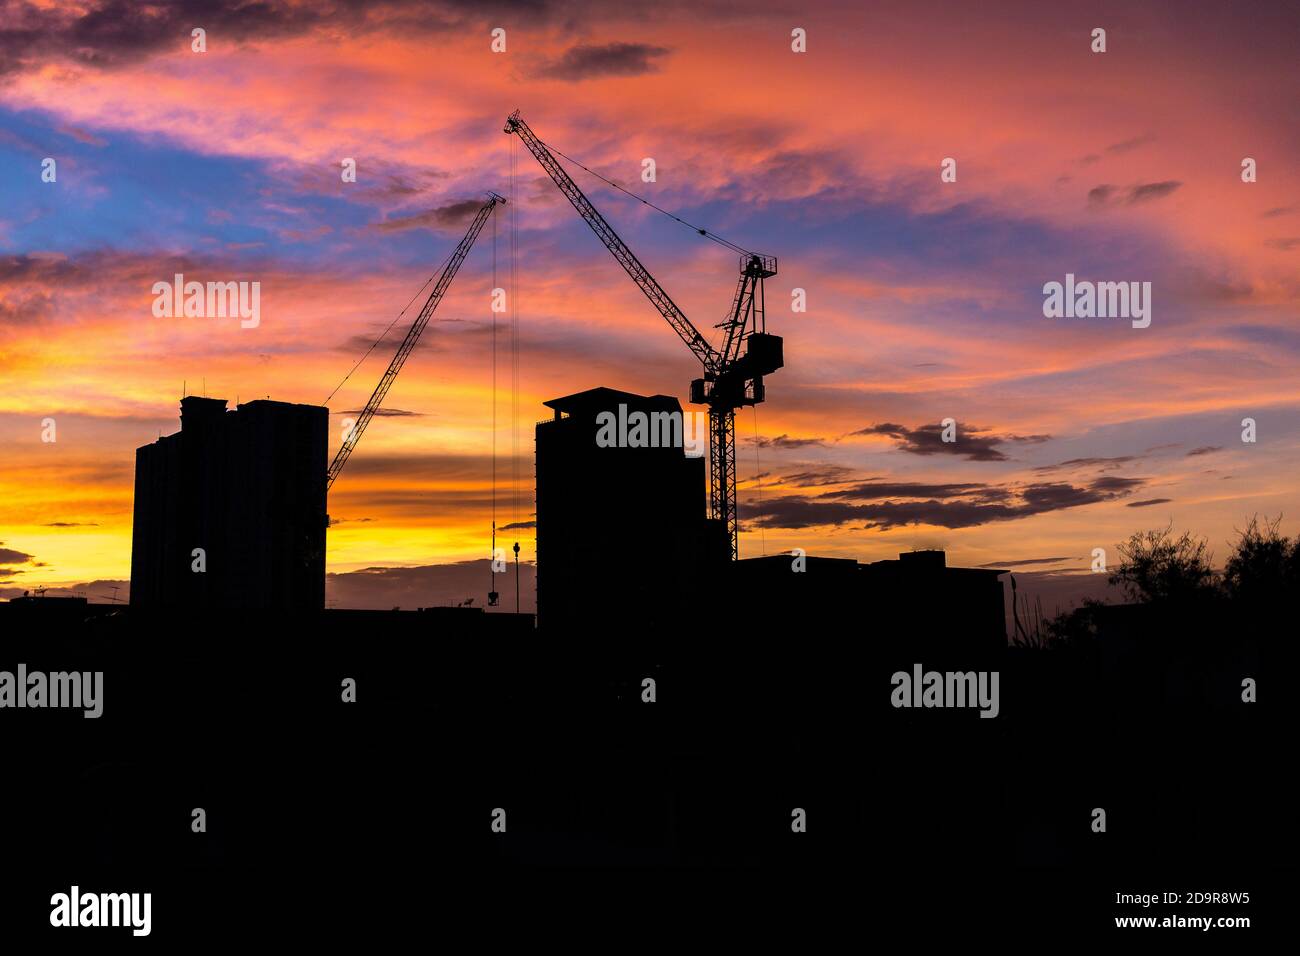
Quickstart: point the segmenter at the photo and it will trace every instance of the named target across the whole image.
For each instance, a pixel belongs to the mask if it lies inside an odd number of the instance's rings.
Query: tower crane
[[[419,313],[412,323],[383,376],[329,466],[327,476],[327,490],[332,486],[382,402],[401,368],[410,354],[487,220],[497,205],[506,203],[506,199],[495,193],[489,193],[489,199],[477,212],[466,233],[448,259],[438,280]]]
[[[697,329],[587,198],[545,143],[538,138],[517,110],[507,118],[503,132],[518,136],[588,225],[701,363],[703,375],[690,383],[690,402],[707,405],[710,424],[710,517],[721,522],[729,538],[731,560],[738,558],[736,491],[735,415],[737,408],[757,405],[765,400],[764,376],[783,367],[783,339],[765,332],[764,280],[777,272],[777,258],[751,252],[697,228],[698,232],[718,241],[739,254],[740,277],[728,317],[714,327],[723,330],[721,347],[715,348]]]

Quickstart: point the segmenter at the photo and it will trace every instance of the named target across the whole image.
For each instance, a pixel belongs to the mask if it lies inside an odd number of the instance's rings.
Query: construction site
[[[966,615],[975,604],[980,646],[995,647],[1004,639],[1001,571],[946,569],[942,552],[865,565],[841,559],[740,556],[735,415],[767,400],[767,379],[785,365],[783,337],[768,331],[764,281],[777,274],[777,257],[753,252],[636,197],[639,201],[735,254],[739,272],[726,317],[706,335],[691,321],[579,187],[554,151],[514,112],[503,130],[520,141],[698,363],[699,375],[688,383],[689,402],[708,411],[707,456],[692,457],[679,437],[672,447],[607,447],[597,440],[597,417],[617,409],[682,416],[677,399],[633,394],[592,381],[584,391],[545,402],[554,415],[535,428],[536,548],[536,627],[566,634],[624,618],[648,633],[688,620],[710,628],[783,618],[801,620],[872,602],[885,593],[940,587],[962,594]],[[134,608],[313,612],[324,611],[328,498],[490,218],[508,201],[490,191],[437,277],[369,398],[327,463],[329,409],[259,399],[228,410],[222,399],[186,395],[181,402],[181,430],[137,451],[130,606]],[[519,541],[506,541],[494,522],[484,535],[491,571],[462,619],[491,608],[491,616],[520,612]],[[610,522],[635,513],[642,528],[634,547],[609,539]],[[587,169],[615,189],[627,190]]]
[[[1243,766],[1266,767],[1273,745],[1255,708],[1237,706],[1238,678],[1262,669],[1258,643],[1182,639],[1186,634],[1263,632],[1191,606],[1172,620],[1143,605],[1101,609],[1089,640],[1054,651],[1008,644],[1002,569],[949,567],[943,549],[918,549],[878,562],[804,554],[742,554],[735,415],[770,399],[767,381],[786,365],[784,337],[768,329],[764,287],[779,262],[685,224],[735,254],[738,271],[726,318],[706,336],[682,311],[516,111],[503,129],[522,143],[698,363],[685,395],[707,414],[707,440],[695,455],[683,427],[667,442],[634,434],[640,422],[680,422],[687,411],[671,387],[649,396],[595,380],[548,400],[534,430],[537,613],[525,613],[519,542],[494,523],[484,528],[482,589],[465,600],[380,610],[325,606],[329,499],[439,306],[486,224],[508,200],[490,192],[446,260],[372,393],[330,458],[328,406],[182,395],[179,430],[136,450],[130,605],[31,595],[0,604],[0,619],[16,674],[94,674],[96,720],[31,702],[10,712],[15,765],[44,788],[22,792],[7,846],[14,859],[57,861],[28,881],[45,897],[73,871],[115,887],[168,884],[157,909],[174,923],[209,928],[216,909],[246,893],[257,916],[276,923],[286,909],[320,904],[315,874],[330,873],[330,896],[360,914],[388,912],[395,882],[419,888],[430,874],[488,874],[482,898],[494,900],[503,873],[591,868],[654,874],[721,870],[729,887],[806,885],[832,891],[865,858],[887,865],[900,902],[985,905],[1010,887],[1032,906],[1068,911],[1108,873],[1150,874],[1153,887],[1201,866],[1276,862],[1254,793],[1228,774],[1204,775],[1203,752],[1231,752]],[[982,711],[925,696],[920,683],[943,673],[995,694]],[[1100,805],[1120,821],[1104,840],[1088,829],[1088,811]],[[1129,738],[1138,726],[1159,750],[1098,747],[1098,741]],[[1280,819],[1283,787],[1261,788]],[[891,696],[891,680],[916,675],[910,692]],[[1231,825],[1206,824],[1209,805]],[[189,829],[199,809],[211,830]],[[69,727],[92,725],[70,746]]]
[[[171,954],[272,947],[381,954],[415,947],[620,949],[663,935],[672,947],[787,948],[989,948],[1139,941],[1286,939],[1300,846],[1294,791],[1295,608],[1300,598],[1300,201],[1293,172],[1300,3],[853,3],[605,3],[580,0],[0,0],[0,858],[0,946],[15,956],[155,943]]]
[[[909,666],[914,657],[977,664],[1005,648],[1002,587],[997,570],[948,568],[943,551],[918,551],[877,563],[803,555],[742,556],[737,501],[736,412],[769,399],[765,380],[784,365],[783,339],[766,328],[764,281],[777,273],[777,259],[729,244],[739,268],[729,310],[709,343],[573,181],[552,152],[515,112],[506,123],[699,363],[688,401],[708,414],[697,441],[608,441],[600,421],[681,420],[684,405],[670,394],[642,395],[597,381],[544,403],[547,416],[535,424],[536,614],[521,612],[520,544],[494,525],[484,528],[484,576],[475,599],[386,611],[325,607],[329,498],[361,443],[482,230],[507,200],[490,192],[442,267],[364,408],[330,459],[328,407],[259,399],[235,404],[206,395],[181,398],[181,430],[137,449],[130,604],[88,604],[84,598],[28,597],[0,605],[0,620],[28,639],[12,645],[32,670],[88,669],[103,675],[106,720],[145,732],[164,714],[183,718],[184,733],[218,743],[217,754],[99,771],[94,786],[122,796],[100,815],[107,862],[121,862],[111,834],[131,832],[134,861],[185,858],[197,879],[223,881],[262,844],[282,839],[252,794],[266,787],[298,794],[330,793],[287,846],[293,859],[322,866],[327,846],[346,845],[377,867],[405,844],[388,793],[417,794],[438,818],[478,814],[482,804],[509,812],[511,840],[487,844],[469,830],[415,843],[415,853],[474,871],[517,865],[790,867],[810,873],[836,854],[833,832],[791,840],[790,807],[835,806],[845,825],[857,827],[865,810],[843,774],[861,704],[859,665]],[[232,823],[196,857],[160,826],[170,803],[195,788]],[[639,530],[633,545],[611,533],[633,516]],[[845,620],[863,620],[871,606],[871,633],[845,633]],[[71,645],[44,642],[49,629],[76,635]],[[757,766],[774,776],[752,800]],[[49,763],[37,736],[26,759]],[[58,815],[68,808],[57,801],[32,812]]]

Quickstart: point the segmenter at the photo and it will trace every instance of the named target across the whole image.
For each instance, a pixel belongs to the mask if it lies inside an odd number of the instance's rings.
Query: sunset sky
[[[1090,551],[1168,522],[1208,538],[1218,557],[1250,516],[1284,514],[1283,531],[1300,532],[1300,75],[1295,68],[1300,6],[1293,3],[819,3],[622,3],[142,3],[0,2],[0,597],[42,584],[106,595],[129,578],[135,448],[177,430],[181,392],[320,404],[449,253],[489,189],[512,198],[496,225],[497,284],[509,284],[511,222],[518,228],[519,414],[513,417],[507,324],[498,329],[498,523],[532,522],[532,430],[548,399],[599,385],[684,399],[697,363],[502,122],[516,108],[546,142],[688,220],[781,260],[767,286],[769,330],[785,337],[786,367],[768,379],[768,402],[738,415],[742,557],[791,550],[877,561],[917,547],[947,548],[949,565],[1015,567],[1055,602],[1097,590]],[[493,227],[490,223],[329,497],[331,603],[415,606],[412,571],[487,557],[491,517]],[[573,167],[576,180],[702,332],[724,317],[736,285],[736,257]],[[194,280],[261,282],[261,325],[248,330],[232,319],[154,317],[152,286],[180,272]],[[1043,317],[1044,283],[1078,280],[1151,282],[1153,321]],[[346,412],[363,406],[406,328],[402,322],[330,402],[332,454]],[[611,554],[636,544],[636,514],[611,518]],[[957,443],[937,440],[942,419],[960,422]],[[519,450],[519,503],[509,488],[513,447]],[[957,160],[957,182],[940,182],[943,158]],[[341,182],[342,159],[356,159],[357,183]],[[807,53],[791,51],[792,29],[806,29]],[[791,311],[792,289],[806,289],[808,311]],[[57,161],[57,182],[42,182],[43,158]],[[656,160],[657,182],[640,181],[645,157]],[[1106,29],[1107,52],[1091,52],[1095,27]],[[191,51],[194,27],[206,30],[207,52]],[[522,528],[523,559],[533,558],[533,529]],[[1241,441],[1245,417],[1257,422],[1257,442]],[[506,30],[506,53],[490,49],[495,27]],[[1242,182],[1244,158],[1256,160],[1257,182]],[[57,441],[42,441],[44,419],[56,420]]]

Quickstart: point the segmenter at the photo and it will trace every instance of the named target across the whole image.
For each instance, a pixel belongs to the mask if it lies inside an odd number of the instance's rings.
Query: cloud
[[[0,128],[0,145],[8,145],[30,154],[42,157],[49,151],[10,130]]]
[[[1106,147],[1105,152],[1115,154],[1129,152],[1153,141],[1153,137],[1145,135],[1116,143]]]
[[[373,224],[371,228],[381,232],[398,232],[416,229],[427,229],[446,228],[467,225],[484,205],[484,201],[476,199],[466,199],[457,201],[412,215],[389,219]]]
[[[1041,444],[1053,440],[1051,434],[1036,434],[1027,436],[1013,435],[1005,436],[1005,440],[1020,444]]]
[[[69,125],[58,128],[58,132],[62,133],[82,143],[98,147],[104,147],[108,145],[107,141],[100,137],[74,126]]]
[[[0,256],[0,294],[11,288],[27,290],[33,287],[65,293],[72,290],[88,290],[101,296],[106,287],[112,290],[148,290],[159,277],[182,273],[214,273],[247,272],[247,261],[219,257],[111,249],[98,249],[70,255],[56,252],[35,252]],[[264,273],[275,267],[269,262],[259,266]]]
[[[1110,184],[1101,184],[1092,188],[1088,194],[1088,205],[1093,208],[1103,208],[1121,204],[1129,205],[1161,199],[1171,194],[1182,186],[1181,181],[1172,180],[1140,184],[1125,188],[1118,187]]]
[[[1108,470],[1133,461],[1139,460],[1140,456],[1127,455],[1125,456],[1076,458],[1050,465],[1039,466],[1033,469],[1035,472],[1042,473],[1066,469],[1099,467],[1103,470]]]
[[[16,292],[11,294],[0,291],[0,325],[27,326],[43,323],[54,314],[54,301],[51,293],[37,290],[26,290],[20,293]]]
[[[69,528],[76,527],[100,527],[99,523],[93,522],[86,523],[78,522],[52,522],[42,525],[45,527]]]
[[[1201,446],[1188,451],[1186,455],[1187,457],[1204,455],[1216,452],[1222,450],[1222,446]]]
[[[979,565],[976,567],[989,569],[998,568],[1011,568],[1035,565],[1054,564],[1072,560],[1077,560],[1067,557],[1053,557],[1049,558],[1024,559],[1016,561],[997,561]]]
[[[912,482],[879,483],[871,481],[848,488],[822,494],[818,498],[846,498],[866,500],[906,497],[911,498],[936,498],[943,499],[972,496],[1002,498],[1008,494],[1005,490],[981,483],[961,483],[935,484]]]
[[[389,609],[394,607],[413,608],[455,605],[472,598],[475,606],[486,606],[489,587],[494,579],[489,558],[456,563],[409,567],[373,567],[351,572],[329,573],[326,579],[327,607]],[[526,562],[519,562],[521,612],[531,612],[534,608],[534,566]],[[507,575],[496,575],[497,588],[501,593],[511,592],[510,600],[502,599],[502,610],[513,610],[514,566]]]
[[[535,72],[535,76],[548,77],[573,82],[608,76],[628,77],[657,72],[659,68],[657,60],[671,52],[667,48],[638,43],[614,42],[606,44],[596,45],[580,43],[568,49],[559,57],[547,63]]]
[[[40,568],[48,566],[43,562],[36,561],[33,555],[13,549],[0,547],[0,577],[8,577],[27,573],[31,568],[20,568],[15,565],[30,564],[32,568]]]
[[[956,442],[943,442],[944,427],[940,424],[929,424],[913,429],[895,423],[881,423],[850,433],[851,436],[884,435],[894,439],[900,450],[919,455],[952,454],[961,456],[973,461],[1006,461],[1008,457],[996,448],[1009,442],[1038,443],[1051,439],[1049,435],[1017,436],[1001,436],[984,434],[988,429],[958,422],[956,428]]]
[[[1300,237],[1286,237],[1284,238],[1272,238],[1265,240],[1265,246],[1283,251],[1290,251],[1300,246]]]
[[[1148,479],[1140,478],[1129,478],[1114,476],[1103,476],[1093,481],[1089,487],[1094,490],[1109,492],[1121,492],[1137,488],[1146,483]]]
[[[1108,202],[1116,187],[1105,184],[1091,188],[1088,193],[1088,200],[1089,206],[1094,207],[1105,206]]]
[[[1122,498],[1146,483],[1147,479],[1105,477],[1083,486],[1062,482],[1033,483],[1026,485],[989,486],[977,485],[968,493],[960,486],[896,485],[900,497],[932,487],[947,493],[944,497],[935,494],[922,501],[874,501],[868,504],[854,504],[851,499],[871,500],[878,497],[873,490],[884,486],[864,484],[865,493],[832,492],[817,497],[787,496],[741,506],[742,516],[762,527],[794,529],[862,521],[864,529],[885,530],[919,524],[958,529],[1011,520]]]
[[[188,50],[191,29],[200,23],[209,34],[210,43],[265,39],[299,33],[320,24],[329,16],[305,5],[279,0],[250,3],[239,0],[186,0],[165,4],[141,4],[128,0],[107,0],[67,6],[17,2],[5,4],[6,26],[0,33],[0,74],[32,68],[55,59],[85,67],[111,70],[164,50]],[[346,11],[353,22],[358,19],[346,4],[332,12],[336,16]]]
[[[536,529],[537,523],[534,519],[529,521],[513,522],[505,525],[497,530],[499,531]]]
[[[750,444],[755,444],[761,448],[802,448],[812,446],[820,446],[824,444],[824,440],[820,438],[792,438],[785,434],[772,438],[760,437],[748,440]]]
[[[1291,214],[1298,208],[1294,206],[1284,206],[1282,207],[1274,207],[1267,210],[1261,214],[1261,218],[1273,218]]]
[[[30,554],[12,549],[4,548],[0,548],[0,565],[9,565],[30,563],[34,561],[34,556]]]
[[[806,470],[781,476],[776,480],[781,484],[805,487],[811,486],[837,484],[852,479],[854,475],[854,470],[844,466],[830,465],[810,466]]]
[[[1174,289],[1174,301],[1192,304],[1215,303],[1241,303],[1248,302],[1257,294],[1251,283],[1230,277],[1218,277],[1207,274],[1198,266],[1182,270]]]
[[[1132,188],[1128,195],[1127,202],[1131,204],[1159,199],[1171,194],[1183,184],[1179,181],[1164,181],[1138,185]]]
[[[1127,503],[1125,507],[1135,508],[1146,507],[1171,502],[1173,499],[1165,498],[1154,498],[1150,499],[1140,500]]]

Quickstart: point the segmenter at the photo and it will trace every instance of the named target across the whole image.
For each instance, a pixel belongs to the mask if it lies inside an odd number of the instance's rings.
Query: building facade
[[[327,408],[262,400],[245,403],[228,412],[225,400],[189,396],[181,401],[181,431],[137,449],[130,602],[134,606],[287,610],[319,610],[324,607],[328,412]]]
[[[592,631],[616,622],[621,629],[630,618],[643,628],[688,623],[698,611],[700,588],[708,583],[705,568],[726,558],[726,533],[707,517],[706,476],[707,426],[693,431],[677,400],[666,396],[643,396],[606,388],[598,388],[545,402],[555,416],[536,425],[537,591],[538,626],[543,629]],[[694,437],[703,442],[699,455],[686,455]]]

